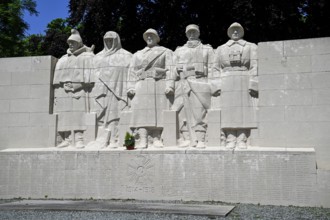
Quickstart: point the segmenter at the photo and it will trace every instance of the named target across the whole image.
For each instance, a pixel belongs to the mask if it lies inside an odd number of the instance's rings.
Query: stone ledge
[[[129,151],[121,149],[113,150],[75,150],[71,149],[59,150],[55,148],[7,149],[0,152],[0,198],[4,199],[21,197],[26,198],[38,199],[46,197],[50,199],[87,199],[91,197],[98,199],[125,199],[148,200],[215,201],[268,204],[273,205],[287,205],[310,206],[319,205],[321,200],[318,193],[318,188],[327,186],[318,186],[315,153],[314,148],[276,148],[252,147],[245,150],[227,150],[223,148],[210,147],[202,150],[195,149],[191,150],[174,148],[135,150]],[[328,177],[324,176],[324,183]]]
[[[0,151],[0,153],[17,153],[21,152],[38,153],[56,152],[57,153],[67,152],[76,153],[97,153],[95,152],[104,153],[118,153],[141,154],[210,154],[208,153],[217,154],[226,153],[230,152],[234,153],[245,152],[249,153],[258,152],[263,152],[286,153],[315,153],[315,149],[313,147],[307,148],[288,148],[278,147],[280,148],[272,147],[250,147],[246,149],[227,149],[223,147],[208,147],[204,149],[188,148],[169,147],[161,148],[138,149],[130,150],[126,150],[125,148],[111,149],[85,149],[63,148],[61,149],[53,147],[47,148],[8,148]]]
[[[198,215],[213,217],[218,216],[224,217],[228,215],[235,206],[229,205],[215,205],[193,204],[186,204],[170,203],[162,202],[164,203],[146,202],[133,202],[135,203],[124,201],[125,202],[117,201],[81,201],[59,200],[22,200],[22,201],[6,203],[0,204],[0,210],[40,210],[83,211],[95,211],[118,212],[158,213],[175,214]]]

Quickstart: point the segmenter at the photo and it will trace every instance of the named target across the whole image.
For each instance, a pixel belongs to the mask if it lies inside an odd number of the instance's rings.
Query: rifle
[[[124,99],[123,98],[118,96],[104,81],[100,78],[99,79],[111,93],[119,100],[123,101],[126,105],[125,108],[128,104],[128,102]]]

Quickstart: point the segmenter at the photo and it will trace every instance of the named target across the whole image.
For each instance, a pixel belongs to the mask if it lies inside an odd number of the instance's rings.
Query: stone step
[[[120,212],[154,213],[173,214],[192,215],[207,216],[211,217],[220,216],[225,217],[233,210],[235,206],[227,205],[218,205],[196,204],[165,203],[143,202],[112,201],[106,200],[22,200],[18,201],[5,203],[0,204],[0,210],[36,210],[69,211],[97,211]]]

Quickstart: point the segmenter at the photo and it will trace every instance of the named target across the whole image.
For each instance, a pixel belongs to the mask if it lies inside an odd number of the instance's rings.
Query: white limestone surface
[[[274,147],[290,147],[299,148],[311,146],[315,146],[317,163],[319,169],[330,170],[330,156],[329,145],[330,139],[328,133],[330,126],[330,74],[329,76],[330,68],[329,62],[330,54],[330,37],[324,38],[306,39],[269,42],[260,42],[258,45],[258,55],[259,93],[259,112],[258,133],[254,134],[252,138],[255,146]]]
[[[50,115],[52,112],[53,96],[50,83],[53,77],[53,71],[57,59],[50,56],[37,56],[33,57],[26,57],[4,58],[0,59],[0,149],[21,147],[20,148],[54,146],[55,142],[56,116]]]
[[[217,201],[282,205],[319,206],[330,207],[328,200],[318,190],[326,187],[326,179],[326,175],[320,176],[324,181],[320,183],[317,181],[318,175],[315,159],[315,150],[311,148],[294,149],[290,148],[270,148],[252,147],[245,150],[227,150],[223,148],[210,147],[203,150],[189,149],[181,149],[169,147],[161,149],[136,150],[128,151],[121,148],[114,150],[86,150],[46,148],[40,149],[8,149],[0,151],[0,198],[4,199],[20,197],[38,199],[42,198],[65,199],[128,199],[151,200]]]

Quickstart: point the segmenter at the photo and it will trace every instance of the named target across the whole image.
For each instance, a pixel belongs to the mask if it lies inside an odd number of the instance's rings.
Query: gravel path
[[[306,219],[330,220],[330,208],[296,207],[291,206],[287,207],[281,206],[267,206],[247,204],[229,204],[237,207],[225,218],[219,218],[221,217],[214,218],[202,216],[182,215],[167,214],[147,213],[134,213],[112,212],[82,211],[8,211],[0,211],[0,220],[40,220],[59,219],[64,220],[68,219],[81,220],[101,220],[105,219],[126,220],[146,220],[163,219],[167,220],[171,219],[190,220],[224,219],[228,220],[237,219],[263,219],[267,220],[272,219],[290,220],[299,219]],[[0,203],[9,202],[1,199]],[[211,203],[214,204],[224,204],[222,203]]]

